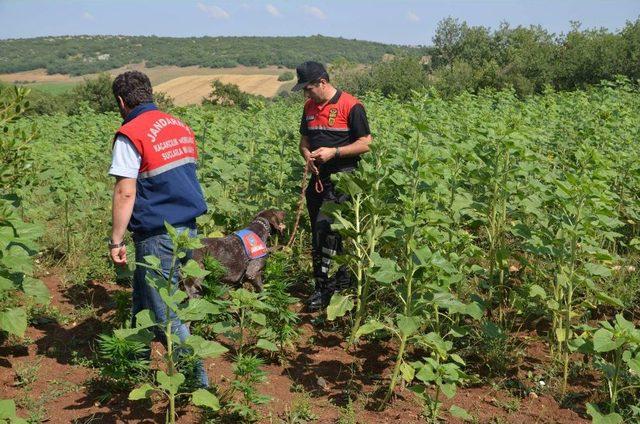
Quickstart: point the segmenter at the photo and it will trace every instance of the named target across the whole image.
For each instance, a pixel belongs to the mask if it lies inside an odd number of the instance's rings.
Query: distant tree
[[[170,109],[175,106],[174,99],[164,92],[154,92],[153,96],[155,104],[157,105],[159,109],[165,111]]]
[[[409,98],[412,90],[422,90],[430,84],[428,75],[418,56],[400,56],[387,61],[377,63],[367,68],[363,69],[356,64],[343,60],[329,67],[330,76],[337,87],[356,95],[360,95],[372,90],[380,91],[385,96],[396,96],[402,99]]]
[[[203,104],[227,106],[236,106],[242,109],[247,109],[253,105],[256,101],[260,101],[261,97],[252,95],[248,93],[241,91],[237,85],[233,84],[226,84],[216,79],[212,83],[212,91],[208,97],[203,100]]]
[[[409,99],[413,90],[421,90],[430,85],[428,75],[425,70],[418,57],[412,56],[405,56],[403,57],[397,57],[390,61],[382,62],[372,66],[369,73],[372,87],[386,96],[390,96],[395,95],[402,99]]]
[[[90,108],[99,113],[113,111],[118,111],[118,107],[112,92],[112,79],[109,74],[104,73],[93,79],[87,79],[73,88],[71,95],[73,102],[77,104],[84,101]],[[73,110],[68,111],[73,114]]]
[[[459,53],[459,48],[464,32],[467,27],[466,22],[459,23],[459,20],[452,17],[448,17],[438,22],[434,36],[432,40],[441,57],[444,64],[451,64],[453,60]]]
[[[68,113],[71,108],[72,100],[70,93],[50,94],[34,88],[29,95],[30,101],[30,107],[26,112],[27,115],[52,115],[60,113],[64,114]]]
[[[289,81],[294,79],[294,75],[293,73],[289,71],[285,71],[278,76],[278,81]]]

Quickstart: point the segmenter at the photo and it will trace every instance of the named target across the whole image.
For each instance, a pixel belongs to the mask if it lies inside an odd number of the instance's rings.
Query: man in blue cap
[[[330,175],[340,172],[349,172],[355,170],[361,155],[369,150],[371,136],[365,109],[358,99],[351,95],[335,88],[330,82],[329,76],[324,66],[319,62],[309,61],[297,67],[298,83],[293,87],[293,91],[303,90],[306,100],[300,126],[301,139],[299,148],[308,169],[313,175],[306,192],[307,206],[311,223],[313,267],[315,282],[315,292],[309,299],[307,304],[310,311],[325,308],[335,290],[350,287],[349,273],[345,266],[340,267],[336,274],[330,278],[329,271],[333,256],[342,253],[342,241],[339,234],[331,230],[331,219],[320,211],[323,202],[333,202],[340,203],[347,200],[347,196],[336,190]]]

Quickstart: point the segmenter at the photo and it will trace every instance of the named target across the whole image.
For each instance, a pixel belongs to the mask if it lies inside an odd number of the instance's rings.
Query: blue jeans
[[[142,266],[137,266],[134,272],[132,302],[132,327],[136,326],[135,315],[139,312],[146,309],[151,311],[155,316],[158,324],[165,328],[167,323],[166,310],[166,305],[155,288],[148,284],[146,277],[147,273],[160,277],[157,272]],[[161,234],[146,236],[142,234],[135,234],[134,239],[136,252],[135,257],[137,263],[144,263],[144,256],[153,255],[160,259],[162,270],[162,278],[168,279],[173,255],[173,248],[169,234]],[[170,310],[170,317],[173,334],[177,335],[180,341],[184,342],[190,334],[188,327],[180,321],[174,312]],[[201,359],[195,365],[195,375],[199,383],[204,387],[209,387],[208,378]],[[166,336],[160,327],[153,327],[156,337],[166,346]],[[175,227],[178,232],[188,231],[191,237],[196,236],[196,230],[188,227]],[[172,285],[174,290],[178,288],[179,274],[176,269],[173,276]],[[191,251],[186,251],[186,257],[181,260],[185,263],[191,256]],[[187,352],[175,352],[179,354]]]

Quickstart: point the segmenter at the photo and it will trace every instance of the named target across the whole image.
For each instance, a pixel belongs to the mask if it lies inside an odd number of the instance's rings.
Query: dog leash
[[[319,174],[315,174],[315,179],[316,179],[314,187],[316,192],[316,193],[321,194],[324,190],[324,188],[320,176],[319,178]]]
[[[301,184],[301,190],[299,198],[294,226],[289,239],[285,247],[288,248],[292,245],[296,235],[305,199],[305,192],[307,185],[308,168],[305,163]],[[315,188],[317,192],[318,186],[316,183]],[[320,187],[321,191],[323,190],[321,182]]]
[[[295,222],[292,232],[286,246],[288,248],[292,245],[296,235],[305,199],[305,192],[307,185],[308,168],[305,163],[301,184],[301,191],[298,203]],[[321,180],[318,174],[314,174],[316,180],[314,186],[315,191],[319,194],[323,192],[324,188]]]

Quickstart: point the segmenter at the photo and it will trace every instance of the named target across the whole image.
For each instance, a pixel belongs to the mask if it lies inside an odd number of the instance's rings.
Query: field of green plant
[[[350,356],[375,343],[388,345],[392,352],[377,393],[367,393],[374,411],[392,408],[400,392],[420,405],[425,422],[455,419],[479,423],[473,412],[457,405],[456,391],[470,387],[506,387],[522,399],[532,394],[549,395],[559,404],[598,424],[640,421],[640,234],[640,94],[637,87],[621,80],[584,91],[546,93],[521,99],[509,90],[443,99],[435,92],[416,93],[408,103],[371,94],[363,98],[375,142],[356,173],[339,177],[339,188],[350,195],[349,203],[328,208],[345,240],[347,254],[338,260],[349,267],[356,283],[353,290],[335,294],[327,310],[314,318],[314,326],[333,330]],[[66,285],[82,285],[87,281],[117,279],[106,257],[105,241],[109,233],[112,178],[107,176],[112,136],[120,121],[116,114],[96,114],[87,110],[72,116],[19,117],[26,101],[18,91],[0,106],[1,201],[0,208],[0,329],[5,345],[19,344],[26,328],[46,307],[48,292],[38,278],[46,268],[61,270]],[[190,353],[177,359],[165,354],[160,365],[134,359],[148,341],[152,318],[140,315],[137,328],[128,328],[126,295],[119,304],[120,320],[94,341],[97,355],[89,360],[110,392],[126,392],[133,403],[147,398],[173,412],[176,404],[190,402],[203,408],[202,422],[257,422],[269,401],[257,388],[266,378],[265,363],[286,363],[295,354],[300,333],[298,298],[310,290],[309,227],[304,220],[294,246],[272,255],[266,275],[267,288],[262,294],[218,284],[219,264],[209,260],[205,298],[185,303],[181,292],[166,297],[167,306],[192,322],[193,337],[177,348]],[[199,175],[210,211],[198,221],[201,235],[226,234],[247,224],[255,213],[268,207],[286,210],[290,228],[297,208],[302,174],[297,131],[301,105],[256,102],[247,111],[234,108],[178,108],[173,111],[195,130],[200,147]],[[224,355],[235,364],[231,382],[212,381],[211,391],[189,387],[189,360]],[[532,343],[542,349],[542,368],[523,363],[524,352]],[[587,397],[577,396],[573,386],[584,378],[597,380],[597,389]],[[0,420],[15,416],[15,401],[0,401]],[[313,422],[313,414],[288,414],[281,422]],[[181,238],[178,245],[195,246],[198,241]],[[127,285],[127,274],[119,271],[118,283]],[[203,272],[189,264],[185,273]]]

